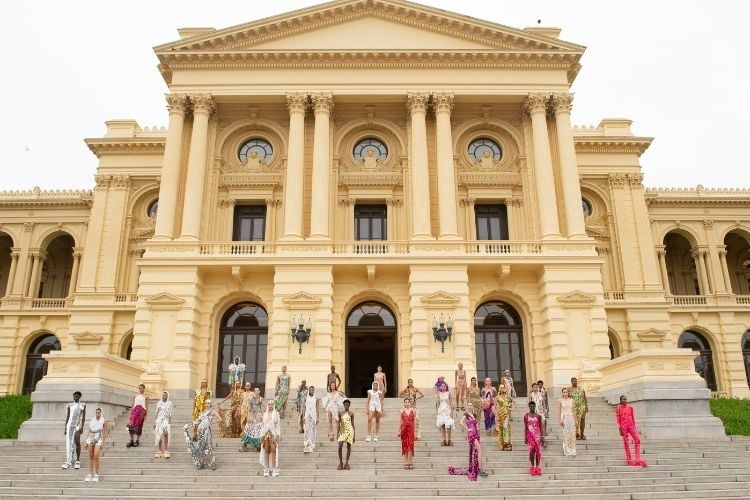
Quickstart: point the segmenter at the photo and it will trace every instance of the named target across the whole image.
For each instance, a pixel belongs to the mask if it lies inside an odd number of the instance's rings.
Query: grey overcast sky
[[[574,124],[595,125],[604,117],[631,118],[635,134],[656,138],[641,159],[647,186],[750,187],[748,144],[750,140],[750,58],[747,31],[750,2],[732,0],[682,1],[629,0],[620,2],[596,0],[421,0],[424,4],[519,28],[535,25],[540,18],[544,26],[561,27],[561,39],[587,46],[582,69],[575,83]],[[130,0],[126,2],[39,0],[3,3],[0,43],[6,50],[0,92],[5,99],[3,116],[0,120],[0,189],[28,189],[37,185],[45,189],[91,188],[97,161],[84,145],[83,138],[102,136],[108,119],[133,118],[142,126],[167,125],[164,97],[167,88],[156,68],[157,61],[151,47],[178,39],[177,27],[227,27],[321,3],[308,0],[261,1],[253,0]]]

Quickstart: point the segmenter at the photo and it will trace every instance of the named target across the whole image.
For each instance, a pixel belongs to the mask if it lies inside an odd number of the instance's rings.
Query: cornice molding
[[[74,206],[78,205],[87,207],[90,206],[93,194],[91,190],[41,190],[38,186],[31,190],[22,190],[0,191],[0,207],[7,208],[37,206]]]
[[[639,156],[643,154],[651,144],[654,138],[640,137],[623,137],[619,138],[613,137],[584,137],[576,136],[574,139],[576,153],[631,153]]]
[[[104,155],[134,155],[163,154],[166,142],[166,136],[162,137],[137,138],[120,138],[116,139],[104,138],[89,138],[84,141],[91,151],[99,158]]]

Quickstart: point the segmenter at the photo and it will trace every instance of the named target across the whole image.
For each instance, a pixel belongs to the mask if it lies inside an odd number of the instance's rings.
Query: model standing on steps
[[[647,463],[641,459],[640,451],[640,437],[637,430],[633,407],[628,405],[626,395],[620,395],[620,403],[617,407],[616,412],[616,418],[620,434],[623,439],[623,444],[628,465],[635,466],[647,467]],[[631,436],[633,441],[635,458],[632,458],[630,450],[630,440]]]
[[[416,409],[412,407],[411,399],[407,397],[403,401],[404,408],[400,410],[400,424],[398,436],[401,440],[402,455],[405,461],[404,469],[413,469],[414,446],[415,438],[417,415]]]
[[[216,468],[215,458],[213,447],[212,424],[221,421],[221,416],[218,411],[212,409],[211,398],[204,399],[205,410],[191,423],[185,425],[183,429],[188,450],[196,469],[200,470],[209,467],[213,470]]]
[[[576,456],[576,429],[574,413],[574,404],[573,400],[570,396],[570,390],[567,388],[562,388],[562,398],[558,402],[557,409],[559,421],[563,436],[562,443],[564,456]]]
[[[484,414],[484,425],[488,435],[492,435],[495,430],[495,423],[494,406],[497,393],[496,389],[492,385],[492,379],[488,377],[484,379],[484,385],[481,390],[482,403],[482,407]]]
[[[328,437],[330,442],[334,442],[335,436],[334,432],[338,427],[338,422],[339,416],[343,408],[343,402],[346,398],[344,394],[338,391],[336,383],[330,383],[328,389],[327,393],[323,400],[323,406],[327,414],[328,424]]]
[[[463,363],[459,362],[458,367],[454,374],[456,408],[464,411],[465,409],[467,393],[467,384],[466,373],[463,367]]]
[[[587,397],[584,389],[578,385],[577,377],[571,378],[570,396],[573,400],[576,428],[576,439],[586,440],[585,431],[585,417],[588,412]]]
[[[291,379],[287,372],[287,365],[282,365],[282,373],[277,376],[275,387],[275,401],[276,411],[280,414],[280,418],[285,418],[286,407],[291,385]]]
[[[298,415],[299,425],[299,433],[304,433],[303,421],[303,417],[302,412],[305,401],[308,395],[308,390],[306,380],[302,380],[298,388],[295,400],[295,408]]]
[[[379,388],[381,391],[380,399],[381,401],[381,417],[384,416],[384,399],[387,392],[387,382],[386,375],[383,371],[382,366],[378,365],[373,377],[373,381],[378,383]]]
[[[193,421],[197,420],[201,413],[203,413],[208,407],[206,401],[211,399],[212,392],[208,387],[208,380],[204,378],[201,382],[200,388],[197,390],[194,399],[194,405],[192,417]]]
[[[221,429],[221,437],[238,438],[242,432],[242,427],[240,423],[241,419],[241,409],[243,397],[243,391],[240,380],[236,380],[232,389],[229,395],[217,405],[222,418]],[[229,407],[225,409],[220,408],[225,401],[229,400]]]
[[[260,389],[256,387],[248,401],[249,409],[248,419],[243,429],[241,440],[242,445],[239,451],[244,452],[249,451],[249,447],[253,447],[256,451],[260,451],[260,442],[262,425],[261,423],[263,411],[263,400],[260,394]]]
[[[440,387],[440,391],[438,394],[438,405],[436,421],[437,427],[440,428],[442,439],[442,446],[454,446],[451,437],[452,429],[455,425],[455,421],[452,417],[453,413],[453,407],[447,383],[443,382]]]
[[[373,440],[377,443],[380,427],[380,420],[382,413],[382,392],[378,383],[373,381],[371,389],[367,391],[367,402],[368,414],[366,442],[371,442],[371,435]],[[375,431],[374,436],[372,433],[372,420],[375,419]]]
[[[481,410],[482,402],[481,391],[478,385],[478,381],[476,377],[471,377],[470,384],[468,389],[467,404],[467,410],[469,407],[468,403],[471,403],[471,410],[474,417],[479,421]]]
[[[417,400],[423,398],[424,396],[420,389],[415,387],[412,379],[408,379],[406,388],[399,393],[399,397],[410,399],[411,407],[416,410],[417,406]],[[415,420],[415,441],[421,441],[421,423],[418,413]]]
[[[315,394],[315,387],[311,385],[308,389],[307,394],[302,407],[302,417],[304,429],[303,452],[308,453],[313,452],[315,449],[317,434],[317,427],[319,419],[320,401]]]
[[[128,426],[127,425],[131,441],[126,445],[128,448],[139,446],[139,441],[147,414],[148,399],[145,393],[145,385],[141,383],[138,387],[138,393],[135,397],[133,406],[131,410]]]
[[[328,388],[330,387],[332,383],[336,385],[336,387],[341,387],[341,379],[339,375],[335,370],[335,366],[331,365],[331,372],[327,374],[327,378],[325,387]]]
[[[511,414],[513,406],[513,400],[509,397],[506,385],[499,384],[499,393],[495,399],[494,410],[497,422],[498,442],[499,448],[503,451],[512,451],[511,432]]]
[[[479,423],[474,413],[473,403],[467,401],[467,410],[464,414],[460,422],[460,426],[467,434],[467,439],[469,451],[469,458],[468,467],[464,468],[454,467],[449,467],[448,471],[450,475],[466,475],[471,481],[475,481],[479,475],[487,475],[481,469],[482,452],[481,448],[480,439]]]
[[[85,409],[86,405],[80,400],[82,396],[80,391],[73,392],[73,402],[67,405],[66,419],[64,432],[66,448],[66,459],[60,468],[67,469],[72,466],[76,469],[80,469],[80,455],[81,451],[80,436],[85,419]]]
[[[241,395],[240,405],[239,410],[239,423],[240,429],[244,429],[250,418],[250,401],[254,394],[252,389],[252,385],[249,381],[244,384],[244,389]]]
[[[543,444],[542,427],[542,418],[540,414],[536,412],[536,405],[532,400],[528,404],[529,410],[523,417],[525,432],[525,442],[529,448],[529,459],[531,466],[529,470],[530,475],[534,476],[538,476],[542,475],[541,466],[541,460],[542,456],[541,452]]]
[[[339,461],[338,470],[350,470],[349,462],[351,453],[351,447],[355,440],[354,414],[350,409],[351,401],[347,399],[343,401],[343,410],[340,412],[338,420],[338,453]],[[347,445],[346,460],[344,463],[342,456],[344,442]]]
[[[532,386],[531,391],[528,397],[528,401],[533,401],[536,406],[536,412],[541,416],[542,420],[542,431],[543,435],[546,435],[547,418],[545,410],[546,408],[546,400],[544,396],[540,391],[539,383],[533,383]]]
[[[281,440],[280,418],[275,406],[274,400],[269,400],[262,418],[261,443],[261,449],[259,462],[263,467],[265,477],[271,476],[275,477],[280,474],[278,458],[278,445]]]
[[[171,457],[168,448],[170,439],[172,416],[174,409],[173,403],[169,399],[169,392],[163,391],[161,399],[157,402],[154,429],[155,441],[155,445],[157,449],[155,453],[155,458],[161,458],[162,456],[167,459]]]
[[[85,445],[89,455],[89,464],[90,474],[86,476],[85,481],[89,481],[98,482],[100,469],[100,456],[103,443],[107,435],[107,422],[102,416],[102,412],[100,408],[96,408],[95,415],[88,424],[88,433],[85,441]]]
[[[550,410],[548,398],[548,393],[546,389],[542,380],[538,380],[537,383],[537,389],[540,394],[542,406],[537,405],[537,411],[544,416],[544,422],[543,433],[546,437],[547,433],[547,423],[549,419]]]

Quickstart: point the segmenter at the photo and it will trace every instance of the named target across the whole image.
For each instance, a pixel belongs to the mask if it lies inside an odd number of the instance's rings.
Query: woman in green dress
[[[286,406],[290,390],[291,380],[290,376],[287,373],[287,365],[282,365],[282,373],[277,376],[275,388],[275,403],[276,411],[280,414],[280,418],[285,418]]]

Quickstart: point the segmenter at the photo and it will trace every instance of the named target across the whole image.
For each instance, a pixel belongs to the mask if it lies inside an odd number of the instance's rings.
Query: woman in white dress
[[[453,407],[449,390],[447,385],[444,381],[440,386],[438,393],[438,400],[437,417],[436,422],[441,431],[441,434],[443,439],[442,446],[452,446],[451,433],[455,423],[452,417],[453,411]]]
[[[310,386],[302,408],[301,418],[303,423],[304,434],[303,453],[309,453],[314,451],[316,443],[317,427],[319,416],[320,401],[315,395],[315,386]]]
[[[574,414],[573,400],[570,396],[570,392],[568,388],[562,388],[562,397],[558,402],[558,413],[560,425],[563,433],[563,439],[562,441],[564,456],[576,456],[576,428]]]
[[[366,442],[370,442],[372,436],[372,440],[376,442],[378,441],[378,437],[380,425],[380,419],[382,415],[382,392],[380,389],[380,384],[377,382],[373,382],[371,389],[367,391],[368,421],[367,426],[368,428],[366,438]],[[375,419],[375,433],[372,435],[372,420]]]
[[[343,409],[343,401],[347,398],[342,392],[338,391],[336,383],[332,382],[328,386],[326,395],[323,399],[322,404],[328,416],[328,437],[330,442],[333,442],[335,438],[334,428],[338,428],[339,416],[340,413]]]
[[[107,434],[106,420],[102,416],[102,412],[100,408],[96,408],[95,415],[90,421],[88,425],[88,433],[85,442],[85,448],[88,449],[90,474],[86,475],[85,482],[91,481],[95,482],[99,482],[100,460],[101,447]]]
[[[262,418],[261,443],[261,448],[259,462],[263,467],[264,477],[272,476],[274,477],[278,476],[280,472],[278,464],[278,444],[281,440],[280,418],[279,414],[276,410],[274,400],[269,400],[265,411]]]
[[[161,398],[157,403],[154,430],[156,451],[155,458],[170,458],[170,452],[168,451],[171,429],[172,416],[174,409],[173,403],[169,399],[169,393],[164,391]]]

